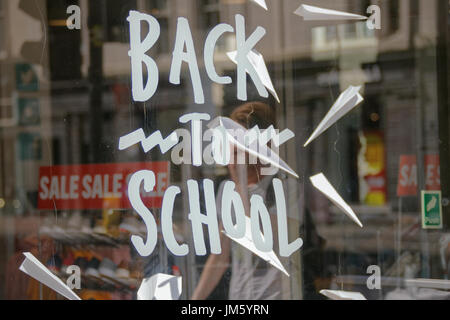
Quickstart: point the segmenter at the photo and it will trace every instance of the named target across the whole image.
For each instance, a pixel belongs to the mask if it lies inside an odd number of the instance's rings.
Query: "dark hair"
[[[250,129],[258,125],[258,127],[262,129],[266,129],[273,124],[275,127],[276,119],[274,110],[268,105],[264,103],[260,102],[249,102],[238,107],[231,113],[230,118],[243,126],[247,129]]]

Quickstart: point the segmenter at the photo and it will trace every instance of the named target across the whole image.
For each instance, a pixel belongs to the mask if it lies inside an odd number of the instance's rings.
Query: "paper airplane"
[[[321,294],[327,297],[332,300],[367,300],[361,293],[357,292],[344,291],[332,290],[321,290],[320,293]]]
[[[262,54],[259,53],[254,50],[249,52],[247,57],[249,61],[255,70],[262,83],[276,99],[279,104],[280,100],[278,96],[274,87]],[[237,64],[236,58],[237,54],[237,50],[232,52],[228,52],[227,55],[231,61]],[[247,73],[249,73],[247,69]]]
[[[237,132],[237,130],[242,130],[245,132],[248,130],[239,124],[231,119],[226,117],[218,117],[210,123],[208,125],[209,128],[214,129],[223,130],[227,137],[230,143],[234,145],[239,149],[249,153],[249,154],[257,157],[264,161],[269,163],[278,168],[288,173],[297,178],[299,178],[298,174],[297,174],[271,149],[265,144],[252,143],[248,146],[238,141],[230,132]]]
[[[262,7],[266,10],[268,10],[267,5],[265,1],[266,0],[251,0],[256,3]]]
[[[349,112],[364,100],[358,91],[362,88],[359,86],[357,87],[351,86],[342,93],[324,118],[308,140],[303,147],[305,147],[318,137],[346,114]]]
[[[55,275],[47,268],[36,258],[30,253],[24,253],[25,259],[19,268],[23,272],[43,284],[55,291],[59,294],[70,300],[81,300],[81,298],[77,295],[60,279]]]
[[[351,208],[342,198],[337,192],[324,175],[321,173],[317,175],[310,178],[311,181],[314,187],[322,193],[331,201],[345,213],[348,217],[362,228],[363,226],[359,219]]]
[[[165,274],[157,274],[149,278],[144,279],[137,293],[137,300],[177,300],[180,298],[182,290],[182,277],[178,277]]]
[[[252,238],[251,227],[251,220],[249,217],[245,216],[246,221],[246,225],[245,236],[239,239],[233,237],[229,235],[224,231],[223,232],[225,235],[245,248],[249,250],[273,266],[281,271],[289,277],[288,273],[274,252],[275,251],[267,252],[263,252],[257,249],[254,243]]]
[[[305,21],[313,21],[334,20],[367,20],[366,16],[359,15],[340,11],[322,8],[303,4],[293,13],[302,17],[303,17]]]

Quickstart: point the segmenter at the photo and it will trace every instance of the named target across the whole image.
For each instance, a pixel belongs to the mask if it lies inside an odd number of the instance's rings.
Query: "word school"
[[[223,23],[216,26],[211,30],[206,39],[204,49],[204,63],[207,74],[212,81],[219,84],[232,84],[231,77],[218,75],[214,65],[214,53],[217,42],[224,33],[235,31],[236,35],[237,91],[237,98],[242,101],[247,101],[247,73],[249,74],[255,85],[260,96],[268,98],[269,94],[253,65],[249,61],[248,56],[257,43],[265,36],[266,30],[259,26],[246,40],[245,18],[239,14],[235,16],[236,30],[229,24]],[[160,35],[160,26],[156,18],[148,14],[141,13],[137,11],[130,11],[128,18],[130,29],[130,48],[129,55],[131,59],[132,83],[132,93],[134,101],[144,102],[150,99],[156,92],[159,81],[159,71],[156,62],[145,53],[152,48],[158,40]],[[170,84],[180,85],[181,69],[183,62],[188,63],[196,104],[204,104],[205,100],[192,33],[187,19],[179,16],[169,79]],[[143,21],[149,25],[149,32],[142,41],[141,34],[141,27]],[[144,64],[147,71],[147,80],[144,84]]]
[[[193,239],[196,255],[203,256],[207,254],[203,228],[205,224],[208,229],[211,254],[222,254],[214,182],[209,179],[204,179],[203,184],[206,214],[202,213],[200,207],[200,194],[198,181],[188,179],[187,184],[189,196],[189,207],[190,211],[188,218],[191,223]],[[143,170],[135,173],[132,177],[128,186],[128,194],[132,207],[144,221],[147,231],[147,240],[137,235],[132,236],[131,241],[140,255],[145,257],[151,255],[156,246],[158,239],[157,224],[153,215],[143,202],[140,195],[141,184],[146,192],[152,192],[155,186],[155,174],[150,170]],[[226,181],[221,201],[221,216],[225,234],[237,239],[244,238],[246,231],[246,221],[244,205],[233,181]],[[262,197],[258,195],[253,195],[250,200],[251,235],[256,248],[263,252],[271,252],[273,248],[273,232],[269,213]],[[161,215],[161,229],[164,241],[168,249],[176,256],[186,256],[189,252],[188,244],[178,244],[173,231],[173,211],[175,198],[182,192],[179,186],[171,186],[166,190],[163,200]],[[288,239],[287,216],[286,202],[284,190],[281,180],[274,178],[273,183],[277,213],[278,239],[281,257],[289,257],[304,244],[300,237],[290,244]]]

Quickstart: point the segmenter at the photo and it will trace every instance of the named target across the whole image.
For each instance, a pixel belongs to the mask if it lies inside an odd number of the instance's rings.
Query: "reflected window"
[[[130,10],[137,10],[137,0],[114,0],[116,5],[109,5],[105,7],[106,13],[106,40],[108,42],[128,42],[129,37],[128,34],[128,24],[126,19],[128,16]]]
[[[337,39],[337,27],[335,26],[331,26],[326,28],[326,40],[328,41],[332,41]]]
[[[167,10],[168,6],[168,0],[147,0],[146,3],[147,3],[147,7],[151,10],[152,14],[155,14],[160,13]]]
[[[400,17],[399,15],[400,11],[400,5],[399,0],[391,0],[389,1],[388,2],[388,29],[390,34],[394,33],[399,29]]]
[[[170,12],[169,7],[170,0],[146,0],[146,8],[150,13],[152,15],[157,19],[160,25],[160,37],[158,41],[155,45],[155,49],[158,54],[166,54],[170,52],[169,37],[169,16]]]
[[[203,14],[201,18],[205,22],[203,23],[204,27],[208,30],[212,29],[214,26],[220,23],[220,5],[219,0],[201,0],[201,5]]]
[[[199,16],[200,22],[200,27],[201,25],[207,34],[212,28],[221,23],[220,8],[220,0],[200,0],[200,9],[201,15]],[[225,51],[226,47],[226,43],[227,36],[223,36],[218,39],[217,46],[217,50],[221,51]]]

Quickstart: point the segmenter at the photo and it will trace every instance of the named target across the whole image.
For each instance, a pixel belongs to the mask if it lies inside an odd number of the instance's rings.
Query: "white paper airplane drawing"
[[[363,226],[362,224],[352,209],[342,198],[337,192],[324,175],[321,173],[310,178],[311,181],[314,187],[322,193],[331,201],[338,207],[353,221],[362,228]]]
[[[161,153],[165,154],[179,142],[179,138],[176,132],[172,132],[167,138],[163,138],[163,137],[160,131],[156,131],[148,137],[146,137],[143,129],[141,128],[131,133],[121,137],[119,141],[119,150],[124,150],[129,148],[135,145],[140,143],[144,152],[148,152],[157,146],[159,146]]]
[[[266,10],[268,10],[267,5],[265,1],[266,0],[251,0],[262,7]]]
[[[157,274],[149,278],[144,279],[137,293],[137,300],[177,300],[180,298],[182,291],[182,277],[178,277],[165,274]]]
[[[255,70],[262,83],[267,89],[274,97],[280,104],[280,100],[278,96],[274,87],[271,79],[266,65],[264,59],[263,55],[253,50],[248,53],[248,59],[251,64]],[[237,65],[236,57],[237,55],[237,51],[227,53],[228,57]],[[247,71],[248,74],[248,70]]]
[[[357,292],[344,291],[334,290],[321,290],[320,293],[321,294],[332,300],[367,300],[361,293]]]
[[[365,16],[340,11],[322,8],[308,5],[302,4],[294,13],[299,16],[303,17],[305,21],[313,21],[334,20],[367,20],[367,17]]]
[[[227,137],[230,143],[234,145],[239,149],[249,153],[249,154],[259,158],[263,161],[267,162],[276,167],[288,173],[297,178],[299,178],[298,174],[293,170],[289,166],[285,161],[280,158],[277,153],[264,144],[251,144],[248,146],[237,140],[235,138],[230,132],[237,132],[237,130],[247,131],[244,127],[239,124],[231,119],[226,117],[218,117],[207,126],[212,129],[223,130],[223,132]]]
[[[360,87],[351,86],[341,93],[341,94],[324,118],[313,133],[304,146],[305,147],[318,137],[345,115],[358,105],[364,100],[359,91],[362,88]]]
[[[70,300],[81,300],[81,298],[76,294],[60,279],[55,275],[47,268],[36,258],[31,253],[27,252],[28,253],[24,253],[25,259],[19,268],[23,272],[56,292],[61,295]]]
[[[289,277],[288,273],[274,252],[275,251],[267,252],[263,252],[257,249],[253,241],[251,230],[251,219],[245,215],[246,223],[246,227],[245,236],[239,239],[233,237],[229,235],[224,231],[223,231],[225,235],[245,248],[249,250],[273,266],[281,271]]]

